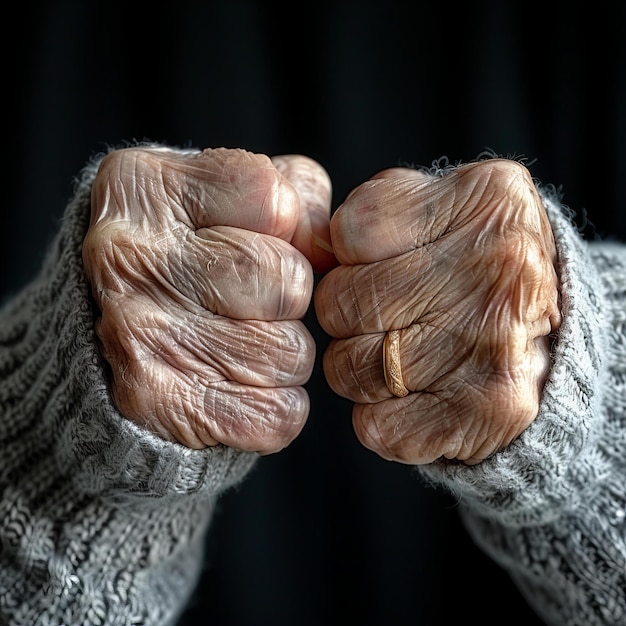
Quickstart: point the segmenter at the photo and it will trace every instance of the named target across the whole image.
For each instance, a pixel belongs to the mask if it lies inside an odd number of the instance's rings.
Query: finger
[[[385,333],[378,333],[339,340],[332,339],[324,352],[322,362],[324,374],[328,384],[335,393],[354,402],[365,403],[373,403],[392,397],[384,381],[382,362],[382,344]]]
[[[458,167],[442,178],[411,174],[407,178],[395,175],[371,179],[355,189],[333,215],[331,222],[331,235],[336,256],[341,263],[351,265],[376,261],[392,257],[435,241],[453,229],[458,229],[466,225],[477,211],[489,212],[495,203],[510,197],[521,206],[531,203],[539,207],[540,202],[527,169],[517,162],[504,159],[495,159]]]
[[[441,414],[441,399],[431,394],[411,394],[403,398],[393,398],[374,404],[355,404],[353,408],[352,420],[355,433],[361,444],[385,460],[416,465],[432,463],[443,455],[440,441],[435,433],[435,426],[439,423]],[[442,440],[447,433],[438,433]]]
[[[339,266],[322,278],[313,295],[316,313],[321,326],[332,337],[341,338],[370,333],[383,332],[389,329],[406,327],[415,322],[441,291],[441,284],[451,278],[446,268],[453,265],[454,258],[443,256],[439,262],[438,272],[433,271],[432,251],[426,248],[420,248],[383,261],[354,266]]]
[[[448,329],[435,326],[414,324],[399,331],[399,368],[403,382],[410,392],[431,391],[434,385],[442,385],[451,375],[459,376],[459,369],[463,369],[464,380],[469,384],[478,384],[491,364],[487,355],[488,345],[478,358],[473,347],[466,347],[462,329],[455,326]],[[374,333],[338,340],[331,340],[323,356],[323,368],[329,386],[338,394],[357,403],[374,403],[395,397],[385,382],[383,344],[386,333]],[[497,367],[496,360],[497,355],[492,355],[494,359],[493,368]]]
[[[389,176],[370,179],[353,190],[332,217],[330,227],[334,250],[339,262],[345,265],[363,264],[386,259],[430,243],[434,232],[438,235],[448,224],[438,225],[446,212],[440,208],[453,199],[451,187],[442,199],[437,193],[442,181],[419,178],[412,175],[407,177]]]
[[[314,363],[316,349],[313,337],[300,320],[273,322],[232,320],[202,311],[188,311],[171,306],[166,310],[156,309],[149,296],[113,300],[105,296],[101,315],[96,327],[106,359],[120,371],[121,378],[128,378],[128,368],[136,366],[139,370],[153,360],[164,360],[175,370],[187,373],[190,380],[202,381],[205,385],[224,380],[263,387],[304,385],[310,377]]]
[[[239,149],[215,148],[196,153],[167,151],[142,151],[138,169],[145,168],[147,174],[144,178],[148,189],[153,190],[154,184],[150,182],[157,171],[167,194],[162,198],[182,221],[190,220],[193,227],[233,226],[271,235],[290,241],[296,229],[299,218],[298,196],[293,186],[286,181],[276,169],[268,156]]]
[[[225,379],[243,384],[266,387],[287,387],[303,385],[309,380],[314,364],[316,348],[313,338],[302,322],[296,320],[268,323],[251,321],[243,322],[234,322],[226,318],[220,318],[194,336],[189,345],[189,353],[203,363],[214,369],[216,373]]]
[[[266,320],[299,319],[304,316],[310,303],[313,286],[313,274],[311,266],[304,256],[290,244],[279,238],[238,228],[224,227],[212,227],[187,232],[186,252],[182,258],[175,249],[169,265],[173,273],[172,278],[184,294],[210,311],[230,318]]]
[[[205,416],[202,422],[203,433],[225,445],[246,451],[256,452],[263,455],[276,453],[288,446],[300,433],[306,422],[310,409],[310,399],[304,387],[259,388],[226,383],[215,389],[208,390],[204,397]]]
[[[272,162],[277,169],[295,188],[298,194],[300,202],[299,219],[291,243],[304,254],[311,263],[315,271],[324,273],[338,264],[333,252],[330,235],[330,219],[332,188],[330,179],[325,169],[317,161],[301,155],[280,155],[272,158]]]
[[[403,398],[394,398],[374,404],[354,404],[352,419],[354,431],[360,443],[386,460],[415,465],[419,465],[431,463],[443,457],[456,458],[457,448],[453,445],[447,447],[447,441],[458,442],[461,437],[456,433],[451,433],[447,423],[458,424],[446,400],[434,394],[411,394]],[[443,417],[447,415],[449,422]]]
[[[167,384],[162,395],[155,394],[149,384],[141,385],[129,395],[121,385],[114,386],[113,395],[115,404],[126,417],[169,440],[174,440],[190,448],[199,449],[220,443],[240,450],[269,454],[277,452],[289,445],[301,431],[309,414],[310,406],[308,395],[304,387],[264,388],[223,381],[207,387],[200,387],[192,393],[184,376],[173,374],[165,365],[159,364],[153,370],[155,377]],[[167,396],[167,403],[161,400]]]
[[[509,445],[532,421],[537,414],[539,391],[529,393],[533,386],[528,387],[527,372],[523,372],[513,386],[494,377],[486,387],[462,384],[449,388],[434,389],[429,392],[413,393],[401,398],[395,398],[372,404],[355,404],[353,410],[353,426],[358,439],[366,447],[387,460],[416,465],[431,463],[440,459],[455,459],[468,464],[479,463],[495,452]]]
[[[180,343],[171,359],[178,369],[190,372],[200,372],[207,383],[225,380],[258,387],[287,387],[303,385],[310,379],[315,359],[316,348],[313,338],[302,322],[297,320],[276,322],[238,321],[216,316],[194,321],[190,331],[185,332],[180,326],[175,333]]]

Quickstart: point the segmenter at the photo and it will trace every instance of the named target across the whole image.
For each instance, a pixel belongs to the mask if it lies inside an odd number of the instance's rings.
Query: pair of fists
[[[113,400],[123,415],[164,437],[193,448],[222,444],[267,455],[286,447],[302,430],[311,406],[304,386],[313,371],[315,341],[302,322],[312,298],[320,325],[332,338],[322,360],[328,383],[335,392],[355,402],[352,421],[360,442],[384,458],[412,464],[428,463],[442,457],[476,463],[509,443],[535,419],[541,389],[549,368],[549,336],[560,323],[554,242],[549,221],[528,171],[519,162],[497,159],[468,164],[437,177],[404,167],[386,170],[354,189],[330,220],[331,182],[321,165],[301,155],[270,157],[235,149],[211,149],[200,152],[137,147],[112,152],[103,160],[93,186],[91,223],[83,248],[85,267],[101,315],[95,323],[102,350],[111,367]],[[314,271],[324,274],[313,296]]]

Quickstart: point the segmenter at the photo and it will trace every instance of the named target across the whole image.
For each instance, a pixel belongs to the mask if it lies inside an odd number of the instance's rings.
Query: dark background
[[[92,154],[125,141],[149,139],[182,146],[241,147],[270,154],[302,152],[322,162],[333,178],[335,208],[352,188],[382,168],[403,163],[429,163],[444,155],[452,162],[471,160],[485,149],[526,159],[535,178],[564,189],[564,202],[576,211],[584,237],[626,239],[626,56],[624,5],[622,1],[585,3],[473,2],[460,4],[415,1],[283,3],[231,0],[193,3],[72,2],[24,3],[4,18],[4,179],[0,229],[0,294],[11,294],[34,275],[71,193],[73,178]],[[529,626],[537,622],[505,574],[473,547],[459,524],[454,500],[423,485],[410,468],[383,461],[360,446],[351,431],[350,404],[334,396],[323,380],[319,361],[326,339],[310,314],[307,321],[319,341],[318,363],[309,387],[313,412],[300,438],[282,453],[264,459],[241,487],[223,497],[207,545],[207,571],[187,616],[189,624],[303,626],[339,624],[447,626],[470,618],[486,626],[514,619]]]

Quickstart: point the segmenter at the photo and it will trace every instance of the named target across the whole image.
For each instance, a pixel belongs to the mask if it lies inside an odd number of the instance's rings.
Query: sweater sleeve
[[[554,230],[558,250],[563,322],[553,344],[551,372],[543,390],[538,418],[513,444],[473,468],[459,464],[436,464],[418,469],[426,479],[449,488],[457,497],[467,527],[474,540],[510,574],[540,616],[550,625],[616,626],[626,624],[626,248],[617,242],[584,242],[557,201],[547,195],[543,198]]]
[[[258,457],[220,445],[197,451],[158,438],[125,419],[113,406],[107,383],[106,366],[96,345],[92,306],[82,264],[81,245],[89,222],[91,186],[99,163],[94,159],[83,171],[54,242],[38,277],[0,309],[0,558],[0,622],[11,625],[42,624],[129,626],[173,623],[195,585],[201,565],[203,539],[218,495],[243,479]]]

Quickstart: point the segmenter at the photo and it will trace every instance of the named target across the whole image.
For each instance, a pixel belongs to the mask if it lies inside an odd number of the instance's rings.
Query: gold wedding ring
[[[384,339],[383,346],[383,371],[386,384],[389,390],[394,396],[401,397],[408,395],[409,391],[405,385],[403,379],[400,358],[400,330],[396,329],[387,332]]]

